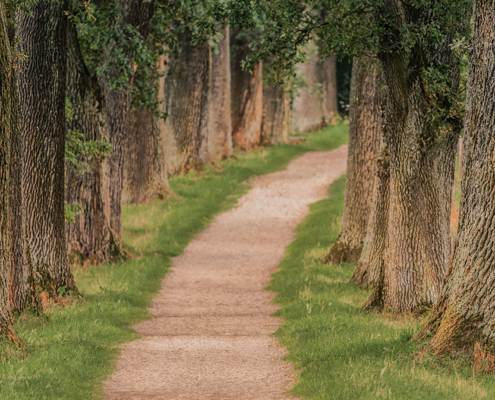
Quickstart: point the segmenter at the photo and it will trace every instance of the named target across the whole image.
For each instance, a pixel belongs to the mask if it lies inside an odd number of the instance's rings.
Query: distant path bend
[[[286,352],[270,334],[276,331],[281,321],[272,315],[279,307],[271,301],[274,294],[263,290],[270,283],[270,277],[284,256],[285,248],[293,241],[295,228],[308,212],[308,205],[325,197],[328,185],[346,171],[347,146],[328,152],[310,152],[291,162],[286,170],[258,177],[252,180],[252,189],[240,199],[237,207],[216,217],[212,224],[189,244],[182,255],[174,259],[174,267],[164,280],[162,289],[155,299],[151,310],[152,318],[134,327],[143,338],[124,345],[116,370],[106,383],[106,399],[159,400],[171,399],[200,400],[280,400],[292,398],[284,392],[291,389],[295,376],[291,364],[279,360]]]

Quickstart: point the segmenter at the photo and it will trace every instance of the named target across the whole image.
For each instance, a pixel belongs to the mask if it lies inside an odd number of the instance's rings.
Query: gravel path
[[[285,248],[293,240],[295,228],[308,212],[308,205],[325,197],[328,185],[345,172],[347,147],[343,146],[331,152],[310,152],[291,162],[286,170],[258,177],[250,182],[253,188],[241,198],[237,207],[216,217],[213,223],[189,244],[182,255],[174,259],[174,267],[164,280],[162,289],[155,299],[151,310],[152,318],[134,327],[143,338],[124,345],[116,371],[105,384],[106,399],[151,399],[224,400],[228,399],[251,400],[279,400],[292,398],[286,393],[294,383],[295,373],[291,365],[280,360],[286,352],[270,334],[276,331],[282,320],[271,315],[279,307],[271,301],[274,294],[263,289],[270,283],[270,277],[284,256]]]

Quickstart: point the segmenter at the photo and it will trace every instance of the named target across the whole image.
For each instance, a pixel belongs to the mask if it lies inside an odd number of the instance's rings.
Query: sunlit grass
[[[495,376],[473,374],[469,355],[441,360],[416,355],[423,344],[410,343],[410,340],[422,322],[410,315],[401,317],[384,314],[370,314],[359,311],[369,295],[369,290],[360,289],[349,282],[355,266],[348,264],[328,266],[320,262],[327,252],[331,243],[337,239],[344,198],[345,178],[341,177],[329,189],[330,197],[312,205],[310,215],[297,227],[297,238],[286,250],[286,257],[280,265],[281,270],[275,274],[270,289],[278,293],[276,299],[283,307],[277,314],[284,317],[284,323],[276,334],[289,351],[287,358],[300,372],[300,378],[292,393],[305,399],[331,400],[380,399],[428,400],[441,399],[495,399]]]
[[[49,309],[44,318],[22,317],[17,321],[17,328],[27,347],[24,352],[13,354],[12,347],[4,346],[0,356],[5,361],[0,366],[0,400],[50,399],[84,400],[102,397],[102,382],[113,371],[115,361],[119,354],[119,345],[138,337],[130,326],[149,317],[147,310],[171,264],[171,257],[178,256],[190,240],[208,224],[215,215],[232,207],[249,188],[244,182],[253,176],[283,169],[289,161],[309,150],[331,150],[347,141],[347,126],[339,125],[308,136],[308,141],[298,146],[278,145],[248,153],[238,153],[236,158],[218,164],[222,167],[208,166],[202,172],[192,171],[186,176],[171,178],[170,183],[176,196],[164,201],[156,201],[140,206],[129,205],[124,208],[124,245],[135,258],[125,262],[89,268],[75,268],[74,272],[78,286],[84,296],[83,300],[70,303],[64,308],[54,307]]]

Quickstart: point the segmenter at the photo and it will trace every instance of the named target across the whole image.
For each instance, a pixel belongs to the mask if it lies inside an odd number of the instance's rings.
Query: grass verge
[[[329,150],[347,142],[347,126],[342,124],[335,127],[329,127],[318,133],[307,135],[308,141],[297,146],[279,145],[248,153],[239,153],[237,158],[220,163],[221,169],[211,165],[201,172],[191,171],[187,176],[171,178],[170,184],[177,197],[138,206],[127,205],[124,210],[124,246],[136,256],[134,260],[86,269],[78,268],[74,270],[78,287],[84,295],[84,301],[70,302],[64,307],[51,307],[43,318],[24,316],[17,320],[18,333],[27,345],[27,350],[21,355],[12,355],[12,348],[4,344],[0,349],[0,399],[51,399],[86,400],[90,398],[102,398],[102,382],[114,370],[114,363],[119,354],[119,344],[138,338],[130,326],[150,316],[146,310],[171,265],[171,258],[179,255],[191,239],[209,223],[215,215],[232,207],[249,188],[245,183],[250,177],[283,169],[289,161],[311,150]]]
[[[358,288],[349,282],[355,266],[348,264],[328,266],[320,263],[327,253],[331,243],[336,240],[339,230],[344,199],[345,176],[331,184],[329,191],[330,197],[312,205],[310,214],[297,228],[297,238],[286,250],[286,256],[280,266],[281,270],[274,275],[270,289],[278,293],[276,299],[283,307],[277,314],[284,318],[284,323],[276,334],[289,351],[287,358],[300,372],[300,378],[292,393],[305,399],[355,400],[360,399],[443,399],[495,399],[495,376],[474,374],[471,365],[472,356],[466,355],[450,359],[438,360],[416,352],[425,345],[410,343],[410,339],[420,326],[420,321],[410,316],[399,317],[385,314],[369,314],[360,312],[360,308],[366,301],[370,291]]]

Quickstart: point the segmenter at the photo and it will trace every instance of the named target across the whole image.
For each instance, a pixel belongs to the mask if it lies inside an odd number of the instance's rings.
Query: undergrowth
[[[280,266],[281,270],[274,275],[270,289],[278,293],[276,299],[282,306],[278,313],[285,321],[276,334],[289,351],[287,358],[300,372],[300,377],[293,391],[294,395],[313,400],[397,399],[411,400],[416,399],[495,399],[495,376],[491,374],[479,374],[473,368],[473,353],[459,354],[454,357],[436,358],[423,351],[427,342],[415,343],[410,341],[423,322],[413,315],[400,316],[384,313],[366,313],[359,311],[371,293],[348,282],[355,267],[349,264],[324,265],[320,262],[328,252],[329,247],[338,237],[344,200],[345,176],[330,185],[330,197],[312,205],[310,214],[297,228],[297,238],[286,250],[286,256]]]
[[[124,247],[134,255],[133,260],[88,268],[79,267],[73,269],[78,287],[83,295],[83,299],[49,307],[42,318],[24,315],[17,320],[16,327],[26,347],[19,351],[6,344],[0,345],[0,400],[50,399],[86,400],[92,398],[102,398],[102,382],[115,369],[115,361],[119,354],[119,345],[139,337],[130,326],[149,317],[147,310],[170,266],[172,257],[178,256],[193,237],[211,221],[214,215],[234,206],[238,198],[250,188],[244,183],[251,177],[283,169],[289,161],[310,150],[331,150],[347,141],[347,126],[342,124],[335,127],[329,127],[318,133],[308,135],[308,141],[297,146],[278,145],[248,153],[238,153],[237,158],[206,167],[203,171],[190,171],[186,176],[171,178],[170,184],[176,196],[139,206],[129,205],[124,208]]]

